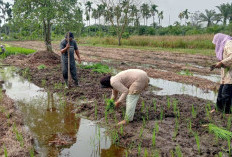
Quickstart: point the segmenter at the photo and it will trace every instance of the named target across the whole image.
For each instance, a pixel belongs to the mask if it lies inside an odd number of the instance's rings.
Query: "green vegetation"
[[[39,70],[46,69],[46,66],[43,64],[42,64],[37,67]]]
[[[106,105],[107,103],[106,107],[106,111],[113,111],[115,108],[115,103],[113,99],[105,99]]]
[[[217,127],[217,126],[213,124],[209,124],[209,132],[216,134],[214,135],[222,139],[227,140],[231,140],[232,138],[232,132],[229,131],[224,129],[224,128]]]
[[[178,73],[178,74],[183,75],[189,76],[193,76],[193,74],[194,73],[190,72],[190,70],[186,69],[187,70],[183,70],[179,72]]]
[[[28,49],[19,47],[6,47],[6,52],[0,55],[0,58],[6,58],[7,56],[21,54],[25,54],[26,55],[36,52],[36,51],[32,49]]]
[[[108,74],[106,73],[110,73],[113,71],[106,65],[104,65],[100,63],[95,63],[97,64],[87,65],[82,65],[84,64],[80,65],[80,68],[85,69],[90,69],[94,72],[103,73]]]

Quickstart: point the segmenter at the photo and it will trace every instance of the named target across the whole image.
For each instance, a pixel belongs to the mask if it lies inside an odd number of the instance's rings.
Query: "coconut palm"
[[[205,13],[206,14],[202,13],[201,13],[199,17],[200,17],[200,22],[207,22],[207,27],[211,26],[215,20],[216,16],[216,14],[215,10],[207,10],[206,8]]]
[[[189,13],[188,9],[187,9],[183,11],[183,13],[185,20],[185,24],[186,22],[189,18],[190,11]]]
[[[106,4],[99,4],[101,5],[97,5],[97,9],[99,21],[99,26],[100,24],[100,20],[101,16],[103,16],[105,12],[105,10]]]
[[[179,13],[178,17],[180,20],[180,25],[182,21],[182,20],[184,17],[184,15],[182,11],[181,13]]]
[[[137,5],[131,5],[130,8],[130,18],[131,16],[133,27],[134,25],[135,22],[134,22],[136,18],[136,14],[137,15],[139,11],[136,6]]]
[[[86,15],[87,19],[85,20],[89,20],[89,26],[90,24],[90,16],[91,14],[90,13],[92,9],[92,5],[93,3],[89,1],[88,0],[85,4],[86,8]]]
[[[153,4],[151,7],[150,11],[153,18],[153,23],[155,23],[155,14],[158,13],[157,7],[159,7],[157,5]]]
[[[158,13],[159,22],[159,26],[161,24],[161,20],[163,20],[164,16],[163,15],[163,11],[162,11]]]
[[[99,17],[99,15],[97,11],[97,9],[93,9],[92,12],[92,18],[96,19],[95,20],[95,24],[96,26],[96,21]]]
[[[231,10],[230,5],[229,3],[226,4],[224,3],[219,6],[215,6],[219,9],[220,13],[220,14],[223,18],[223,25],[226,25],[227,23],[227,19],[228,21],[229,17],[231,11],[230,8]]]
[[[144,3],[143,3],[140,9],[143,17],[144,19],[144,25],[147,25],[147,19],[149,18],[150,14],[149,5]]]

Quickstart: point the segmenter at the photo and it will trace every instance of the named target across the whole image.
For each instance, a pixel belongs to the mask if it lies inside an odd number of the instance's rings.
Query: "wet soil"
[[[90,62],[102,62],[102,60],[108,60],[108,64],[110,64],[118,69],[138,68],[142,69],[146,71],[150,77],[157,78],[194,85],[200,88],[205,89],[215,90],[219,87],[219,83],[210,81],[210,80],[202,78],[195,76],[189,76],[177,74],[181,71],[186,70],[194,74],[207,75],[215,74],[219,75],[220,73],[219,69],[215,69],[214,71],[210,71],[210,66],[216,62],[217,62],[216,57],[211,56],[195,55],[179,53],[168,52],[164,52],[148,51],[131,49],[117,48],[109,48],[85,46],[79,46],[81,58],[85,61]],[[29,48],[35,49],[39,51],[44,50],[44,43],[37,41],[20,41],[18,42],[8,42],[8,44]],[[59,42],[52,44],[54,52],[60,55],[59,50]]]
[[[130,156],[141,156],[147,152],[151,156],[152,156],[159,151],[160,156],[172,156],[172,153],[177,154],[176,148],[180,147],[183,156],[213,156],[221,152],[227,155],[227,142],[219,139],[217,140],[213,134],[209,133],[207,124],[213,123],[221,127],[227,127],[227,122],[229,117],[218,112],[208,113],[213,107],[215,105],[211,102],[198,98],[185,95],[159,96],[153,94],[152,89],[149,89],[142,94],[138,104],[137,105],[134,121],[121,128],[115,126],[116,122],[123,120],[125,112],[125,103],[118,109],[106,114],[105,107],[104,97],[109,98],[111,91],[107,89],[101,89],[99,85],[99,80],[103,75],[89,70],[78,68],[78,75],[80,79],[81,87],[76,87],[71,83],[71,89],[65,90],[61,73],[61,65],[55,63],[47,65],[45,64],[48,68],[39,70],[35,64],[30,64],[27,62],[31,62],[30,56],[24,58],[20,61],[16,61],[17,56],[5,59],[5,63],[12,64],[22,68],[20,73],[37,85],[44,87],[52,91],[65,96],[71,101],[75,102],[80,99],[88,99],[90,101],[79,106],[77,110],[71,111],[88,118],[96,120],[109,127],[109,134],[111,134],[114,142],[119,145],[126,147]],[[159,131],[156,131],[156,141],[154,146],[152,141],[154,128],[156,123],[158,124]],[[198,150],[195,138],[192,132],[197,133],[200,140],[200,151]],[[196,116],[192,116],[192,107],[193,105],[196,112]],[[26,62],[29,69],[29,71],[24,69]],[[38,65],[40,64],[40,60],[36,60]],[[191,130],[189,128],[191,120]],[[139,149],[141,146],[141,153]],[[227,129],[231,130],[231,127]]]
[[[23,123],[22,116],[18,111],[14,104],[14,101],[8,97],[7,97],[5,93],[1,90],[0,107],[0,156],[4,156],[6,154],[3,152],[7,152],[8,157],[14,156],[15,157],[30,156],[29,153],[30,151],[33,152],[33,141],[32,137],[25,127]],[[21,136],[23,138],[18,138]]]

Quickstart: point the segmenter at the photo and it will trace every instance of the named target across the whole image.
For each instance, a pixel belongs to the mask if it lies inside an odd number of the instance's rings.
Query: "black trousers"
[[[216,102],[217,109],[223,112],[227,113],[231,113],[232,101],[232,84],[221,84],[219,90],[217,100],[217,104]]]

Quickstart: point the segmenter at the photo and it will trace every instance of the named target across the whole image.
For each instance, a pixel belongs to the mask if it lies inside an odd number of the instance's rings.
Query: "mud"
[[[37,155],[36,154],[33,150],[33,139],[32,137],[25,127],[23,122],[22,120],[22,116],[18,111],[14,104],[14,101],[8,97],[6,95],[1,89],[1,93],[0,114],[0,156],[4,156],[6,151],[8,156],[20,157],[25,156],[30,156],[29,153],[30,151],[35,153],[33,154]],[[21,140],[19,137],[20,135],[22,138]],[[18,137],[17,139],[17,135],[18,133]]]
[[[158,96],[153,93],[151,87],[142,94],[136,109],[134,121],[121,128],[116,127],[117,122],[124,119],[125,109],[125,103],[117,110],[106,114],[105,107],[104,96],[109,98],[111,91],[106,89],[101,89],[99,85],[99,80],[102,75],[92,71],[78,68],[78,75],[80,79],[81,87],[74,87],[74,84],[70,84],[72,88],[68,90],[64,90],[60,64],[53,64],[44,69],[39,70],[34,64],[28,64],[29,71],[25,71],[24,63],[26,63],[31,59],[25,58],[20,62],[15,61],[14,57],[5,59],[5,63],[14,64],[24,69],[20,71],[21,74],[37,85],[44,87],[52,91],[66,96],[69,101],[76,101],[80,99],[86,99],[91,100],[92,103],[83,103],[77,110],[71,111],[86,117],[98,121],[102,124],[109,127],[109,133],[113,138],[114,143],[127,148],[129,156],[141,156],[147,152],[151,156],[158,152],[160,156],[171,156],[172,152],[176,152],[177,145],[179,146],[184,157],[185,156],[213,156],[221,152],[226,155],[228,150],[227,142],[219,139],[217,141],[214,135],[208,132],[207,124],[213,123],[221,127],[227,127],[228,116],[217,112],[211,114],[207,112],[214,108],[214,104],[209,101],[186,95]],[[156,141],[154,147],[152,139],[155,124],[158,124],[159,131],[156,132]],[[196,141],[192,131],[198,134],[200,141],[200,152],[198,151]],[[196,112],[196,117],[192,116],[192,107],[193,105]],[[115,68],[123,69],[124,67],[119,66]],[[189,129],[190,120],[192,130]],[[41,64],[38,59],[36,64]],[[141,153],[139,149],[141,146]],[[232,131],[230,126],[229,130]]]
[[[210,75],[215,74],[219,75],[220,73],[219,69],[215,69],[214,71],[210,71],[210,66],[216,62],[217,62],[216,57],[211,56],[195,55],[185,54],[181,53],[165,52],[159,52],[139,50],[120,48],[108,48],[85,46],[79,46],[81,58],[85,61],[90,62],[102,62],[102,60],[111,60],[106,64],[111,64],[122,70],[130,68],[139,68],[144,70],[148,73],[150,77],[165,79],[171,81],[179,82],[194,85],[200,88],[213,90],[219,87],[219,83],[210,80],[206,78],[201,78],[197,76],[188,76],[177,74],[183,70],[187,70],[192,73],[196,74],[205,75]],[[43,42],[33,41],[23,41],[19,42],[8,42],[8,44],[30,48],[40,51],[45,49]],[[59,50],[59,42],[57,42],[52,44],[54,52],[60,55]],[[149,66],[143,66],[147,64]]]

